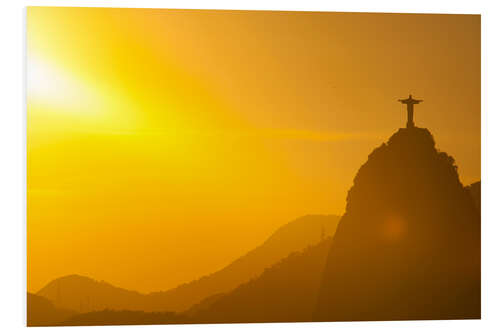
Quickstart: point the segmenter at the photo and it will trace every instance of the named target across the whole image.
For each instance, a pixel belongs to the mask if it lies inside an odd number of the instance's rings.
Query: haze
[[[480,180],[480,15],[433,15],[228,11],[29,7],[27,11],[28,233],[28,290],[36,292],[52,279],[68,274],[80,274],[142,292],[165,290],[219,269],[265,240],[280,225],[306,214],[343,214],[346,195],[359,166],[366,161],[368,153],[406,123],[405,107],[396,101],[410,94],[425,101],[415,108],[415,125],[430,129],[441,149],[455,157],[463,184]]]

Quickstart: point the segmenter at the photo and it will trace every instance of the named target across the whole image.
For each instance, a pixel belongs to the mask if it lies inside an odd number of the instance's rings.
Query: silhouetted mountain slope
[[[47,299],[41,296],[35,295],[31,293],[27,293],[27,326],[49,326],[67,319],[74,314],[74,312],[66,309],[57,308]]]
[[[472,196],[474,200],[476,207],[479,211],[480,213],[481,207],[481,182],[479,181],[474,183],[473,183],[466,187]]]
[[[318,293],[327,255],[331,246],[332,237],[328,237],[323,242],[307,248],[301,252],[294,252],[284,259],[264,271],[259,277],[241,285],[229,293],[216,295],[207,299],[189,310],[186,314],[192,322],[199,323],[254,322],[273,322],[310,321],[317,302]]]
[[[98,311],[80,314],[78,314],[66,320],[55,325],[56,326],[81,326],[110,325],[142,325],[165,324],[174,324],[187,323],[187,320],[183,316],[170,312],[153,312],[131,311],[124,311],[104,310],[102,311]]]
[[[339,217],[332,215],[308,215],[293,221],[281,227],[274,233],[261,245],[230,264],[223,269],[194,281],[179,286],[171,290],[144,295],[139,293],[115,287],[106,283],[75,275],[65,277],[54,280],[37,293],[51,300],[54,304],[81,312],[97,311],[107,309],[121,310],[166,311],[182,312],[206,298],[213,295],[230,291],[239,285],[261,274],[268,267],[295,251],[299,251],[310,245],[318,243],[322,238],[333,235],[336,229]]]
[[[461,185],[453,158],[445,153],[436,150],[433,137],[427,129],[417,128],[401,129],[368,156],[368,160],[359,170],[347,197],[346,212],[339,223],[326,264],[315,320],[329,321],[342,320],[377,320],[475,318],[480,318],[480,217],[469,192]]]
[[[310,245],[318,243],[321,239],[324,230],[323,237],[332,236],[335,232],[339,217],[332,215],[308,215],[293,221],[281,227],[267,240],[261,245],[235,261],[223,269],[200,279],[180,286],[174,289],[164,292],[152,294],[155,299],[156,309],[166,309],[172,311],[184,311],[193,305],[212,295],[227,292],[248,281],[260,275],[264,270],[292,252],[301,250]]]

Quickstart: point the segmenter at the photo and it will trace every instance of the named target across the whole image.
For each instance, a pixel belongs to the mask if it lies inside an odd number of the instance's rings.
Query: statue
[[[402,103],[407,105],[407,111],[408,117],[407,124],[407,128],[411,128],[415,127],[414,120],[413,122],[413,117],[414,105],[424,101],[423,100],[419,100],[413,99],[411,94],[410,93],[409,98],[405,99],[399,99],[398,101]]]

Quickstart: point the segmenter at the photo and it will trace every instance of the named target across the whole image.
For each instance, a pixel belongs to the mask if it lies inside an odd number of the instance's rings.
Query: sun
[[[88,115],[96,115],[99,109],[100,96],[87,84],[83,80],[79,80],[77,76],[57,65],[50,62],[35,54],[28,54],[27,65],[27,78],[26,82],[27,90],[27,99],[29,104],[43,107],[46,110],[50,110],[53,112],[70,112]]]

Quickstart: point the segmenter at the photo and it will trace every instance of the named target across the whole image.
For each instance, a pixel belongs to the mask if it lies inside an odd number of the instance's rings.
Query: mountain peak
[[[435,142],[433,136],[430,131],[426,128],[414,127],[408,128],[400,128],[397,132],[392,135],[388,141],[389,144],[405,143],[410,144],[414,144],[418,142],[418,144],[424,147],[433,148],[435,147]]]
[[[50,282],[36,294],[43,295],[52,290],[57,290],[58,293],[61,288],[85,288],[97,285],[103,287],[112,287],[111,284],[104,281],[99,281],[86,276],[75,274],[70,274],[55,279]]]
[[[478,316],[480,297],[480,216],[469,191],[460,182],[454,159],[444,152],[438,151],[432,134],[425,128],[410,127],[400,129],[369,155],[366,163],[361,166],[348,193],[345,213],[340,222],[332,244],[325,271],[317,315],[317,320],[378,320],[452,318],[474,318]]]
[[[68,275],[62,276],[53,280],[52,281],[51,283],[65,282],[70,281],[88,283],[95,283],[99,282],[89,277],[77,274],[70,274]]]

